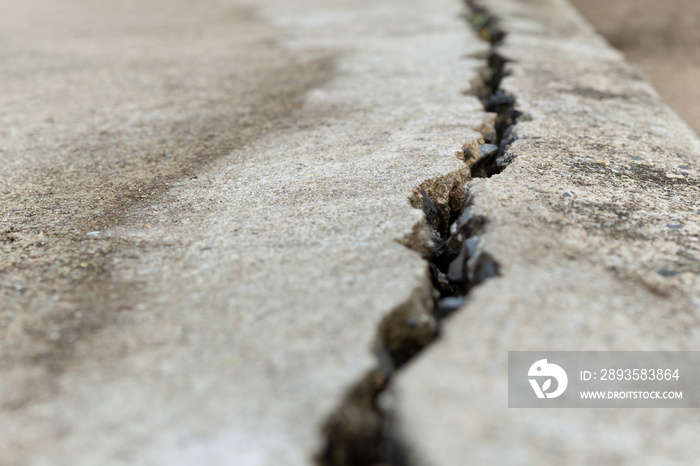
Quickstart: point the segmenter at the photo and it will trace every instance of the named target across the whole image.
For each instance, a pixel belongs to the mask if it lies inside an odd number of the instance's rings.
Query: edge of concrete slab
[[[470,1],[477,11],[489,11],[498,17],[508,35],[497,50],[506,61],[502,87],[505,93],[517,97],[517,110],[522,113],[505,159],[513,163],[497,177],[470,181],[474,212],[490,219],[483,237],[486,249],[494,252],[503,269],[502,276],[473,291],[462,310],[449,318],[440,339],[398,373],[380,401],[395,454],[392,465],[526,464],[558,462],[568,464],[691,464],[697,448],[681,448],[683,439],[692,438],[698,415],[688,412],[676,416],[657,410],[568,410],[565,421],[558,410],[507,410],[507,351],[512,350],[636,350],[691,349],[697,347],[700,316],[698,172],[700,140],[664,103],[636,69],[614,50],[563,0],[524,2],[509,0]],[[674,438],[662,440],[658,436],[674,422]]]

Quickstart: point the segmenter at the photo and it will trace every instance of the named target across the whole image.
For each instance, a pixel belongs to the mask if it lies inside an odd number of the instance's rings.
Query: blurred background
[[[612,45],[623,52],[629,61],[640,67],[664,99],[696,132],[700,134],[700,53],[700,0],[571,0],[572,4],[579,10]]]

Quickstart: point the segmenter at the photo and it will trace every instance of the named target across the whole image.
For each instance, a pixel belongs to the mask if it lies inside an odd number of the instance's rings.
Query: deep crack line
[[[474,214],[473,199],[468,186],[468,180],[455,177],[445,190],[445,181],[440,179],[443,189],[437,196],[429,188],[438,180],[428,180],[415,190],[411,202],[413,206],[423,210],[433,246],[428,263],[430,281],[423,287],[418,287],[407,300],[389,313],[380,324],[376,343],[377,366],[349,388],[339,406],[330,414],[322,429],[325,445],[315,459],[321,466],[364,466],[377,464],[403,466],[410,464],[400,440],[393,435],[389,418],[378,402],[379,396],[387,389],[392,377],[402,366],[439,337],[439,328],[443,319],[461,308],[470,290],[487,280],[500,274],[499,263],[482,247],[480,235],[489,221],[485,216]],[[515,108],[515,97],[503,91],[499,85],[507,73],[505,58],[496,51],[506,35],[496,18],[474,0],[465,0],[469,11],[467,20],[480,37],[491,44],[480,81],[471,84],[474,94],[481,100],[485,111],[494,115],[493,125],[485,124],[481,130],[483,141],[476,154],[473,147],[465,147],[463,158],[469,167],[471,178],[489,177],[501,172],[513,159],[508,147],[517,139],[515,125],[520,114]]]

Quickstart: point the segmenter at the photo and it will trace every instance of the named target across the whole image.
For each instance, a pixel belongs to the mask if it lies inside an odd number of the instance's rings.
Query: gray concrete
[[[458,0],[356,1],[171,1],[2,0],[0,8],[0,310],[0,465],[308,465],[321,446],[320,426],[348,388],[376,364],[370,350],[382,317],[426,296],[426,238],[423,214],[408,203],[422,187],[438,199],[469,175],[455,153],[479,140],[476,129],[489,119],[475,98],[463,94],[488,48],[466,29]],[[487,0],[510,34],[501,52],[513,60],[504,88],[517,96],[522,117],[512,150],[515,160],[502,174],[471,182],[477,212],[490,218],[483,245],[501,264],[502,276],[475,289],[463,309],[446,321],[441,339],[401,371],[383,400],[412,464],[695,464],[700,414],[676,410],[507,410],[506,351],[521,349],[698,349],[700,246],[698,175],[700,143],[640,76],[561,0]]]
[[[696,464],[699,455],[700,413],[696,410],[586,410],[507,409],[507,350],[697,350],[700,345],[700,193],[698,180],[700,141],[662,102],[636,69],[624,62],[564,1],[487,0],[483,3],[500,18],[509,35],[501,50],[511,60],[512,75],[503,80],[503,88],[517,96],[518,108],[526,114],[516,130],[520,138],[511,148],[516,160],[500,175],[472,182],[476,211],[490,218],[483,245],[502,265],[502,276],[476,288],[463,309],[446,321],[443,337],[401,371],[384,403],[392,409],[395,432],[407,447],[411,465],[512,464]]]
[[[477,100],[460,93],[473,76],[486,47],[465,28],[458,0],[292,2],[186,1],[3,0],[0,4],[0,195],[0,462],[4,465],[307,465],[320,446],[319,427],[349,385],[374,364],[371,347],[380,318],[425,288],[426,264],[417,252],[426,249],[423,214],[408,204],[413,189],[422,186],[437,195],[468,174],[454,153],[475,142],[485,117]]]

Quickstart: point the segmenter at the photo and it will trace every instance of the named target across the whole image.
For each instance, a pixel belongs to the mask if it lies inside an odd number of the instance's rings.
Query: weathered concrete
[[[667,104],[700,135],[700,87],[696,85],[700,78],[700,29],[697,22],[700,17],[700,3],[693,0],[668,0],[661,2],[654,0],[618,0],[614,2],[607,0],[569,0],[613,46],[624,53],[626,59],[639,67]]]
[[[488,0],[483,2],[501,21],[509,34],[500,50],[510,60],[511,74],[501,86],[517,97],[517,106],[525,115],[517,126],[518,141],[510,147],[515,160],[500,175],[472,182],[476,212],[489,217],[483,245],[501,264],[502,276],[475,289],[463,309],[447,320],[442,338],[401,371],[384,403],[392,409],[394,433],[405,445],[410,465],[519,464],[697,464],[700,447],[695,440],[700,432],[700,414],[695,410],[516,410],[507,408],[507,350],[697,350],[700,345],[700,191],[699,187],[700,141],[660,100],[655,91],[562,0]]]
[[[412,208],[406,199],[419,184],[438,195],[466,176],[465,165],[454,156],[465,143],[475,144],[484,115],[477,99],[461,94],[481,61],[467,57],[487,49],[465,27],[457,0],[290,2],[86,1],[6,0],[0,3],[0,109],[3,125],[0,129],[0,248],[0,461],[3,465],[188,464],[254,465],[307,464],[320,445],[319,427],[350,385],[375,363],[370,349],[382,316],[409,299],[418,299],[427,282],[425,261],[399,242],[421,249],[425,240],[422,212]]]

